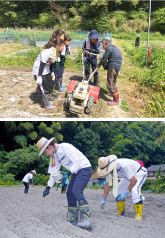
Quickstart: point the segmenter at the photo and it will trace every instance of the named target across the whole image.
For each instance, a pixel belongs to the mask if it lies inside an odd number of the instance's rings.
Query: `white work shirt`
[[[55,172],[60,171],[61,165],[66,168],[66,169],[71,171],[72,174],[77,174],[77,173],[80,169],[90,167],[91,165],[89,161],[85,155],[72,145],[68,143],[63,143],[59,144],[56,144],[57,151],[54,153],[55,161],[55,165],[53,168],[51,163],[49,166],[48,173],[50,173],[50,178],[48,182],[48,186],[52,187],[53,186],[55,182],[53,177],[51,175]]]
[[[130,180],[134,175],[135,177],[135,175],[140,167],[140,164],[137,162],[133,160],[129,159],[121,158],[122,159],[118,159],[116,165],[117,172],[117,176],[120,178],[126,178]],[[109,182],[109,179],[107,174],[106,177],[106,182]]]
[[[30,179],[33,179],[33,174],[29,173],[25,175],[23,179],[23,182],[29,182]]]
[[[49,62],[48,61],[52,52],[52,49],[50,48],[48,49],[46,49],[41,52],[38,56],[35,62],[34,63],[33,67],[32,74],[38,76],[40,64],[41,62],[45,63]],[[45,75],[50,73],[50,66],[51,65],[47,64],[44,67],[44,69],[42,75]]]

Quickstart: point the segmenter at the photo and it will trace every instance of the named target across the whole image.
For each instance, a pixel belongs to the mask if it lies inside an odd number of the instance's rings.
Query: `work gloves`
[[[122,194],[117,196],[116,199],[118,201],[124,201],[127,196],[129,193],[129,191],[127,189],[126,191],[122,193]]]
[[[44,197],[49,194],[50,187],[48,185],[43,192],[43,197]]]
[[[42,84],[42,76],[37,76],[36,84],[37,83],[38,84]]]
[[[106,198],[102,198],[101,200],[100,207],[102,209],[106,208],[105,207],[106,202]]]
[[[71,174],[71,172],[69,171],[67,172],[61,172],[62,176],[63,175],[62,179],[60,179],[61,183],[64,183],[68,178]]]
[[[51,74],[52,81],[55,81],[55,75],[53,71]]]

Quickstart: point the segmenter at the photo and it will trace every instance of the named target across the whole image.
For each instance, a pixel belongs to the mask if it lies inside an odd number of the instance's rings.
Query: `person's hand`
[[[36,84],[37,83],[38,84],[42,84],[42,76],[37,76]]]
[[[51,74],[52,81],[55,81],[55,75],[53,71]]]
[[[50,187],[48,185],[43,192],[43,197],[44,197],[49,194]]]
[[[100,204],[100,208],[103,209],[105,208],[106,200],[106,198],[102,198]]]
[[[100,68],[99,64],[98,66],[97,64],[97,68]]]
[[[87,53],[90,51],[86,50],[84,51]]]
[[[124,201],[127,196],[129,193],[129,191],[127,189],[126,191],[122,193],[122,194],[117,196],[116,199],[118,201]]]

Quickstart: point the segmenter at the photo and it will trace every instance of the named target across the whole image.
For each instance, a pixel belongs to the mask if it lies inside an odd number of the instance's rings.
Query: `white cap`
[[[36,174],[36,171],[34,170],[31,171],[35,174]]]
[[[137,36],[140,37],[140,35]]]

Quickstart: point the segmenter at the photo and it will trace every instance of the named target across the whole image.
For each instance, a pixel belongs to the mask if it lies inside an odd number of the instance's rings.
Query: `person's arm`
[[[100,208],[103,209],[105,208],[106,203],[106,199],[110,189],[110,187],[107,181],[106,184],[104,188],[104,191],[103,196],[100,203]]]
[[[127,196],[135,185],[137,181],[137,180],[134,175],[130,180],[131,180],[131,182],[129,186],[126,191],[125,191],[120,195],[118,195],[116,199],[118,200],[116,201],[124,201]]]
[[[38,75],[38,76],[42,76],[43,70],[44,70],[45,62],[44,64],[41,60],[40,65]]]
[[[135,185],[137,181],[136,177],[134,176],[130,179],[131,181],[131,182],[128,188],[126,189],[130,192]]]
[[[105,198],[106,199],[108,194],[110,190],[110,187],[107,181],[106,184],[104,188],[103,198]]]
[[[107,49],[106,49],[102,59],[101,60],[98,65],[99,67],[104,64],[105,64],[105,63],[109,57],[109,56],[111,52],[111,50]]]

